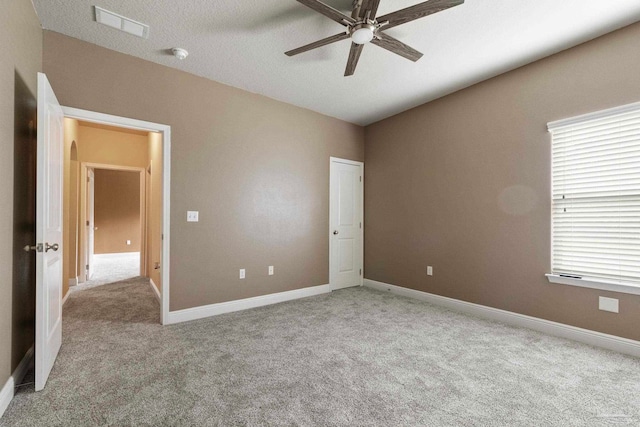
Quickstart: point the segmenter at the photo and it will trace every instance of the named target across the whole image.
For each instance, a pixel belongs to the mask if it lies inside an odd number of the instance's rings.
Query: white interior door
[[[87,220],[86,224],[87,228],[87,241],[86,250],[87,254],[86,259],[86,271],[87,273],[86,280],[90,280],[94,271],[94,253],[95,231],[95,199],[94,195],[95,187],[95,174],[94,169],[89,168],[87,172],[87,198],[86,196],[87,204]]]
[[[362,284],[363,270],[363,164],[360,162],[331,158],[330,169],[330,283],[333,290],[353,286],[358,286]]]
[[[45,75],[39,72],[38,76],[37,147],[36,232],[36,332],[35,355],[35,391],[43,390],[62,343],[62,272],[63,258],[62,254],[63,182],[63,152],[64,148],[63,133],[63,112]]]

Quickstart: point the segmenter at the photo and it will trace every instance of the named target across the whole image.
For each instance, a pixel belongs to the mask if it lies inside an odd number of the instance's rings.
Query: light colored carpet
[[[131,252],[129,253],[98,254],[94,255],[94,272],[91,279],[73,288],[73,290],[86,288],[135,278],[140,276],[140,252]]]
[[[146,279],[137,279],[74,292],[65,306],[63,347],[44,391],[35,394],[32,389],[21,390],[0,422],[1,426],[36,426],[137,425],[158,426],[307,425],[330,426],[376,425],[471,426],[563,426],[640,425],[640,360],[531,331],[470,317],[422,302],[364,288],[352,288],[314,297],[167,327],[158,324],[159,308]]]

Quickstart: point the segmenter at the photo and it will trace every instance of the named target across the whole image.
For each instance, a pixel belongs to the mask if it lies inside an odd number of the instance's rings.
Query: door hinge
[[[360,176],[360,182],[362,182],[362,176]]]
[[[359,270],[359,275],[362,276],[362,269]]]
[[[90,225],[90,221],[87,220],[86,222],[86,226],[89,226]]]
[[[88,263],[85,267],[85,268],[88,272],[89,269],[89,267]]]
[[[360,221],[360,229],[362,229],[362,224]]]

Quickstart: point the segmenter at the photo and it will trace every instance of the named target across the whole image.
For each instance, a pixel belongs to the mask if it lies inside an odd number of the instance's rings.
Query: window
[[[552,273],[546,276],[553,282],[640,294],[640,103],[552,123],[548,125],[552,138]]]

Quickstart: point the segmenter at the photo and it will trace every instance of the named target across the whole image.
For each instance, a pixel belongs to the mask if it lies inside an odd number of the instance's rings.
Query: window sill
[[[582,287],[631,294],[640,295],[640,286],[629,284],[623,284],[611,281],[607,281],[603,279],[585,278],[576,278],[566,277],[555,274],[545,274],[550,283],[553,283]]]

